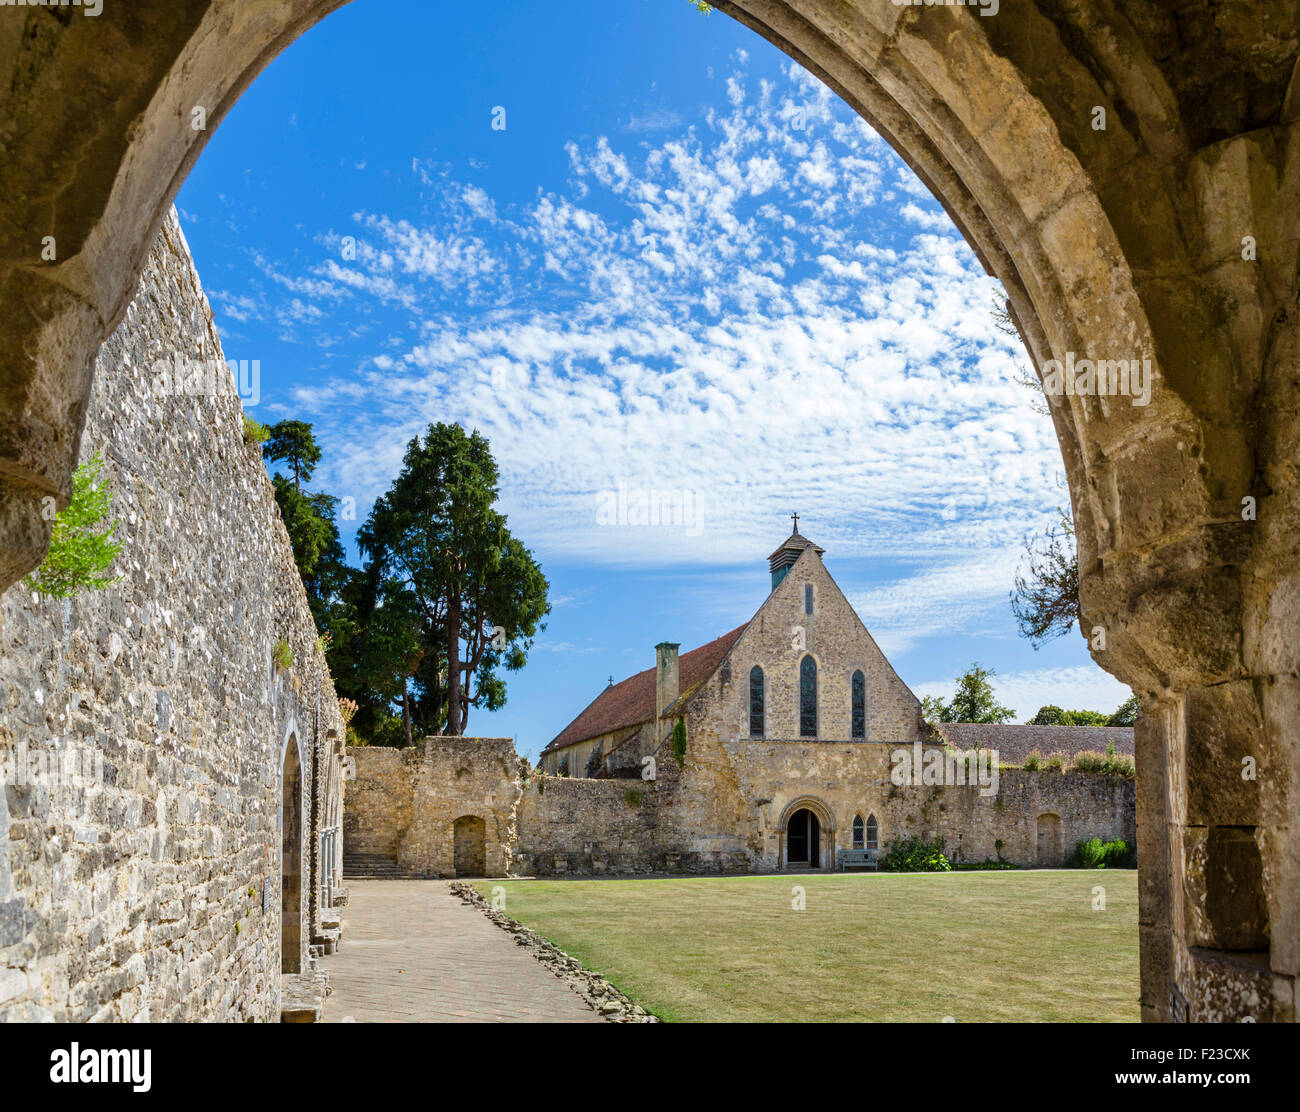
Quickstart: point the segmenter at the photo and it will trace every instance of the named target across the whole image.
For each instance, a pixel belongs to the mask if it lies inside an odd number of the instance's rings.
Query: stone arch
[[[302,969],[303,925],[302,907],[303,899],[302,881],[303,863],[303,765],[296,731],[291,727],[282,746],[281,766],[281,811],[280,822],[281,844],[281,973],[300,973]]]
[[[1045,812],[1038,815],[1036,826],[1036,864],[1042,867],[1060,867],[1063,863],[1061,839],[1061,829],[1060,816],[1053,812]]]
[[[780,869],[789,867],[789,833],[791,821],[802,811],[807,811],[816,819],[818,842],[815,867],[829,870],[835,867],[835,838],[837,826],[834,813],[828,804],[818,796],[802,795],[791,801],[783,808],[778,823],[778,857]]]
[[[1300,406],[1291,371],[1300,355],[1297,277],[1296,145],[1300,121],[1290,83],[1300,52],[1300,0],[1272,0],[1265,36],[1258,2],[1182,4],[1176,35],[1159,0],[1135,0],[1123,10],[1091,0],[1066,7],[1027,0],[985,19],[977,7],[783,0],[713,0],[824,81],[884,136],[932,190],[1008,295],[1010,309],[1037,367],[1073,352],[1150,356],[1156,385],[1149,405],[1138,410],[1119,399],[1059,396],[1050,401],[1071,491],[1078,540],[1082,615],[1098,663],[1136,688],[1145,710],[1137,735],[1144,1017],[1168,1020],[1176,996],[1192,1019],[1294,1018],[1300,937],[1281,926],[1300,920],[1295,777],[1274,774],[1226,788],[1213,770],[1249,755],[1262,767],[1294,768],[1300,700],[1300,640],[1289,635],[1300,615],[1300,472],[1287,463],[1300,436]],[[5,21],[0,113],[20,136],[0,168],[0,223],[33,234],[0,258],[0,431],[0,588],[37,565],[49,541],[40,499],[67,501],[97,348],[122,318],[168,205],[211,132],[248,84],[287,44],[346,0],[200,0],[178,9],[170,0],[133,0],[89,21],[34,7]],[[1256,900],[1211,899],[1247,875]],[[1242,92],[1235,100],[1210,92],[1225,71]],[[39,261],[43,236],[57,241],[57,261]],[[97,79],[92,89],[76,79],[93,57]],[[192,107],[207,108],[206,129],[190,127]],[[1092,129],[1092,105],[1106,110],[1107,130]],[[1245,228],[1259,254],[1244,258]]]
[[[453,855],[455,872],[458,877],[474,876],[479,877],[486,875],[486,824],[482,817],[471,815],[466,815],[456,819],[453,825]]]

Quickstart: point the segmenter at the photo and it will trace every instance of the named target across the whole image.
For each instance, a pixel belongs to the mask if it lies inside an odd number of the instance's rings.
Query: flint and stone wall
[[[349,747],[352,780],[349,784],[344,823],[344,838],[350,858],[377,857],[394,861],[401,869],[419,876],[450,877],[461,875],[504,876],[511,868],[510,855],[515,846],[517,809],[520,793],[520,764],[511,739],[460,737],[427,737],[411,748]]]
[[[281,773],[286,747],[295,747],[302,775],[302,883],[295,938],[303,964],[319,910],[315,817],[338,811],[338,799],[312,798],[316,782],[340,784],[328,762],[342,762],[326,733],[344,731],[305,595],[258,450],[243,443],[241,402],[228,384],[218,397],[175,396],[156,389],[155,362],[225,358],[174,212],[165,224],[127,317],[99,353],[81,457],[102,453],[123,549],[115,565],[116,585],[63,602],[37,600],[20,582],[0,596],[0,1020],[278,1020],[281,967]],[[287,639],[296,661],[290,670],[277,670],[271,652],[277,638]],[[81,776],[52,769],[59,754],[81,760]]]

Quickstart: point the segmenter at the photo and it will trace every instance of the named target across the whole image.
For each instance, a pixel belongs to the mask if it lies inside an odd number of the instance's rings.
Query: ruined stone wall
[[[311,790],[334,759],[326,734],[343,730],[302,585],[258,450],[243,443],[241,403],[228,381],[215,397],[182,396],[165,391],[153,372],[157,360],[223,360],[220,342],[174,213],[165,224],[127,317],[99,353],[82,457],[102,452],[124,549],[116,563],[117,584],[64,602],[37,600],[19,583],[0,596],[0,1019],[278,1020],[281,962],[281,770],[285,747],[297,747],[302,775],[302,879],[294,940],[302,963],[314,929],[316,849],[312,815],[329,809]],[[287,640],[295,660],[291,669],[276,669],[271,653],[277,637]],[[82,760],[80,775],[52,771],[58,754]]]
[[[349,854],[371,854],[393,859],[402,868],[417,875],[446,877],[458,875],[456,823],[459,819],[474,818],[483,822],[481,849],[485,875],[506,875],[516,837],[516,810],[520,793],[520,764],[511,739],[460,737],[428,737],[407,750],[354,746],[347,750],[355,766],[354,780],[350,783],[345,808],[344,837]],[[462,844],[479,840],[473,830],[462,833]],[[473,856],[461,854],[462,872]]]
[[[598,874],[608,872],[630,874],[665,871],[666,867],[657,834],[660,785],[629,779],[577,779],[534,774],[525,785],[518,814],[518,847],[515,871],[524,875]],[[670,843],[666,852],[680,852],[680,848]]]

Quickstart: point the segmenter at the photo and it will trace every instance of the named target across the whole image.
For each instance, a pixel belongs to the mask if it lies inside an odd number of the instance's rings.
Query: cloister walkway
[[[572,991],[476,910],[452,896],[446,881],[384,880],[350,880],[350,905],[343,909],[343,941],[337,953],[320,960],[332,979],[332,992],[325,1004],[323,1021],[388,1022],[602,1022]]]

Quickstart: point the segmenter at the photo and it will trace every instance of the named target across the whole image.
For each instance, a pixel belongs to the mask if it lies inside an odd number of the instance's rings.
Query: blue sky
[[[261,362],[259,421],[310,420],[326,455],[313,487],[356,501],[356,520],[341,522],[351,552],[354,529],[397,473],[405,443],[432,421],[454,420],[487,434],[502,472],[502,509],[550,578],[554,611],[500,713],[471,712],[471,733],[514,738],[533,757],[606,683],[652,665],[654,643],[672,639],[688,649],[746,621],[769,591],[765,557],[788,535],[792,511],[900,674],[917,694],[946,694],[972,659],[997,668],[999,693],[1024,721],[1044,702],[1111,711],[1129,692],[1092,664],[1077,633],[1036,652],[1018,636],[1007,600],[1027,529],[1040,533],[1066,495],[1054,432],[1015,377],[1025,352],[995,329],[989,306],[998,290],[938,205],[891,149],[829,91],[759,37],[719,13],[701,17],[686,0],[500,2],[486,19],[468,6],[428,2],[403,11],[399,35],[380,0],[356,0],[299,40],[256,81],[212,138],[176,202],[229,357]],[[646,525],[634,507],[654,497],[674,510]]]

